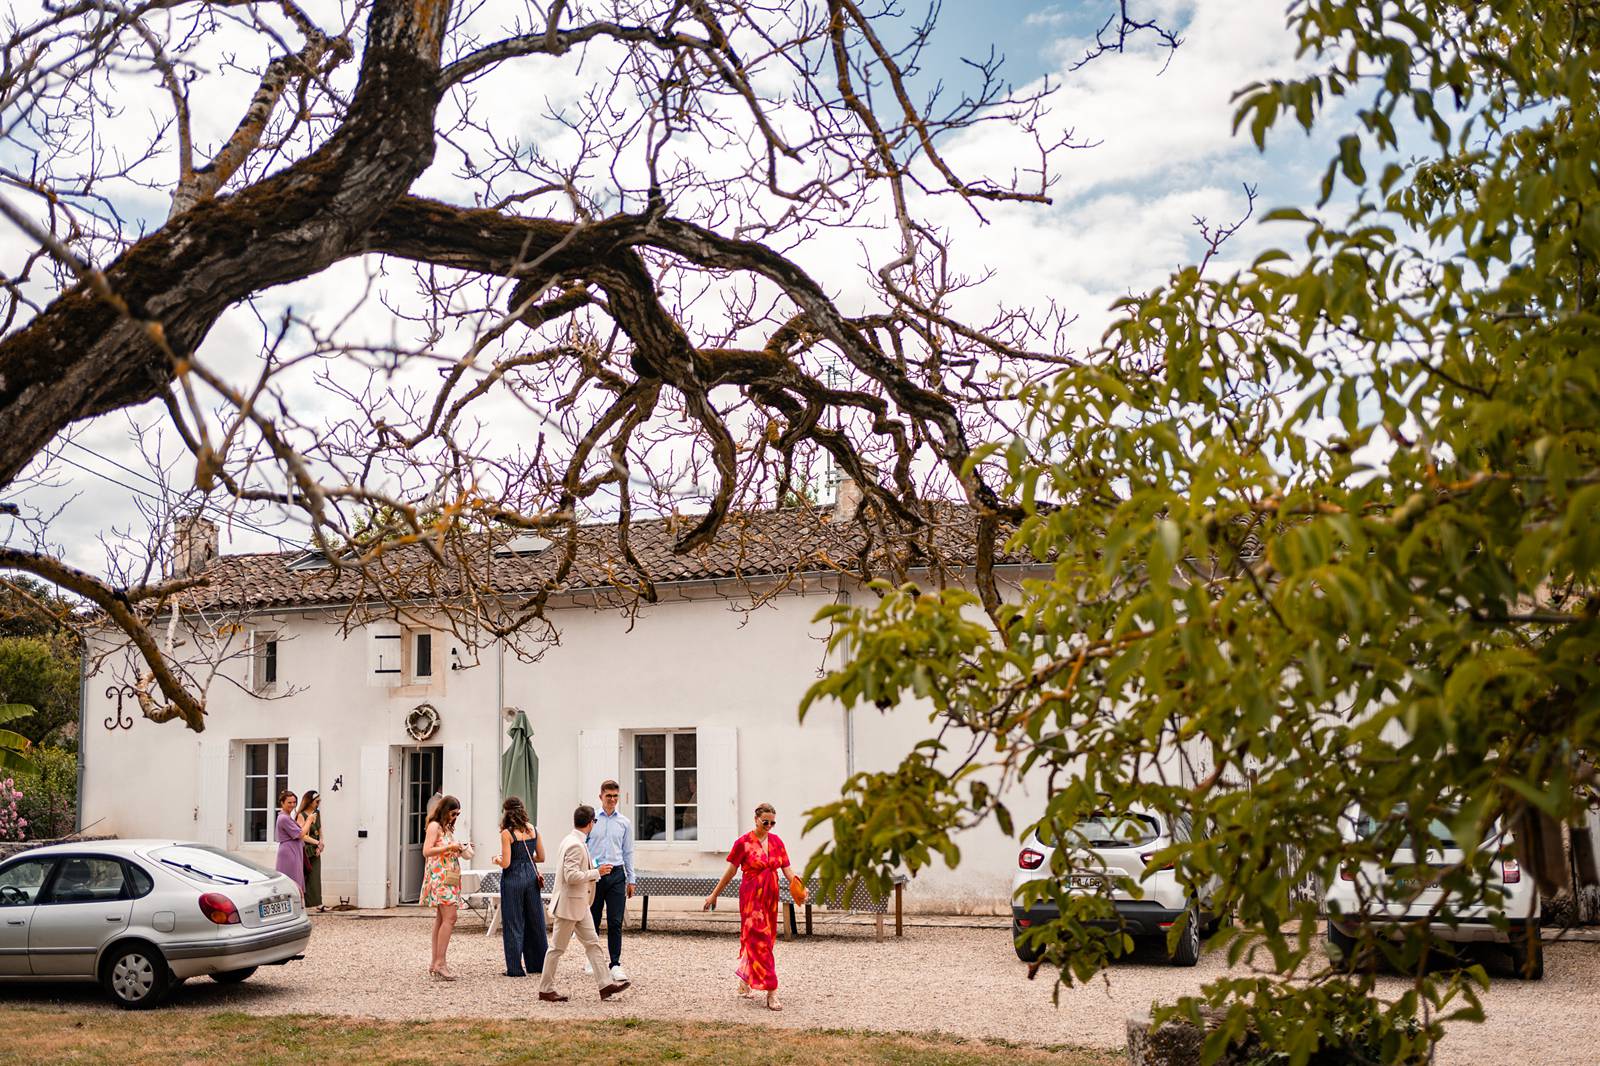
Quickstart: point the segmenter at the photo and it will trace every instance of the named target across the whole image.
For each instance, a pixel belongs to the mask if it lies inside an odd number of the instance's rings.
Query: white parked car
[[[1108,895],[1118,917],[1104,924],[1136,938],[1160,938],[1164,947],[1169,930],[1187,910],[1192,916],[1169,958],[1174,965],[1194,966],[1199,958],[1201,939],[1215,931],[1220,918],[1212,912],[1210,890],[1195,899],[1178,881],[1171,866],[1152,862],[1155,853],[1173,843],[1190,840],[1188,824],[1168,825],[1155,813],[1136,811],[1125,814],[1103,813],[1078,824],[1074,830],[1089,850],[1091,860],[1065,873],[1068,891]],[[1018,893],[1027,884],[1057,876],[1052,869],[1053,848],[1031,833],[1020,850],[1013,880],[1013,939],[1019,959],[1031,962],[1038,958],[1040,951],[1020,938],[1029,930],[1059,917],[1059,907],[1048,899],[1024,905]]]
[[[0,865],[0,981],[98,981],[118,1004],[129,1009],[158,1005],[175,982],[208,974],[223,984],[244,981],[260,966],[280,964],[302,957],[312,932],[297,886],[283,874],[257,866],[240,857],[201,844],[148,840],[61,844],[23,852]]]
[[[1538,981],[1544,974],[1540,901],[1532,878],[1524,875],[1512,853],[1510,833],[1497,830],[1491,844],[1499,854],[1492,864],[1497,889],[1505,896],[1498,907],[1482,901],[1472,906],[1450,906],[1451,915],[1437,913],[1446,893],[1437,885],[1436,875],[1460,863],[1465,856],[1444,820],[1434,819],[1428,831],[1443,847],[1418,857],[1412,847],[1398,848],[1388,864],[1362,863],[1344,868],[1326,894],[1327,938],[1333,958],[1346,969],[1356,966],[1358,938],[1364,926],[1386,936],[1399,937],[1402,925],[1428,919],[1429,932],[1442,941],[1458,944],[1498,944],[1509,952],[1517,974]],[[1371,818],[1355,815],[1345,819],[1344,834],[1352,841],[1371,838],[1379,828]],[[1495,923],[1503,916],[1505,930]]]

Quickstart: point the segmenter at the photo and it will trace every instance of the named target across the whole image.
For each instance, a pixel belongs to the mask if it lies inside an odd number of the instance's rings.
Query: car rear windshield
[[[204,883],[237,885],[263,882],[277,876],[275,872],[260,867],[239,856],[206,845],[168,845],[151,851],[151,857],[165,868]]]
[[[1432,846],[1449,849],[1459,847],[1453,836],[1453,830],[1442,817],[1433,817],[1429,819],[1426,833]],[[1360,839],[1367,840],[1377,835],[1385,823],[1370,815],[1363,813],[1357,818],[1356,831]],[[1395,822],[1404,821],[1407,816],[1406,809],[1401,804],[1392,817]]]
[[[1159,835],[1159,823],[1152,817],[1136,814],[1108,814],[1097,815],[1075,824],[1073,834],[1075,839],[1080,839],[1090,847],[1134,847],[1152,843]]]

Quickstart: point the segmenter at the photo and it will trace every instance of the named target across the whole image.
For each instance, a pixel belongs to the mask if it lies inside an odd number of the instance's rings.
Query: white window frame
[[[438,651],[439,643],[431,629],[407,629],[404,634],[405,676],[408,684],[419,685],[432,685],[439,674],[439,660]],[[418,672],[421,661],[420,649],[425,638],[428,649],[428,673]]]
[[[278,792],[289,786],[289,738],[274,738],[240,741],[241,813],[239,837],[242,844],[272,844],[276,817]],[[262,808],[250,806],[250,784],[252,780],[263,776],[267,780],[265,838],[257,841],[250,838],[250,814]],[[253,775],[249,772],[250,762],[250,749],[253,745],[266,747],[266,775]],[[282,766],[278,763],[281,748]]]
[[[251,636],[251,669],[252,691],[263,696],[277,692],[282,673],[281,638],[276,630],[254,630]],[[269,662],[271,668],[269,677]]]
[[[648,848],[677,848],[700,850],[702,799],[700,784],[701,763],[699,730],[693,726],[672,728],[641,728],[622,732],[626,768],[625,793],[628,813],[634,827],[636,844]],[[647,805],[665,808],[666,833],[672,834],[674,808],[680,807],[693,808],[696,816],[696,839],[681,839],[671,836],[664,840],[648,840],[643,838],[640,831],[637,752],[637,738],[643,736],[664,736],[665,766],[645,769],[665,771],[664,803]],[[696,740],[696,754],[694,767],[678,767],[674,765],[675,744],[671,738],[683,734],[694,735]],[[690,803],[677,803],[673,798],[675,794],[676,774],[679,769],[695,770],[696,775],[695,800]]]

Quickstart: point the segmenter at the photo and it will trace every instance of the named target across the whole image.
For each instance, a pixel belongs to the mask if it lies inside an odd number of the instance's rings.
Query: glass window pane
[[[285,742],[276,744],[276,764],[274,768],[275,773],[282,775],[287,775],[289,771],[289,745]]]
[[[415,677],[429,677],[432,673],[432,634],[417,634],[415,649]]]
[[[276,876],[276,870],[257,865],[240,856],[204,845],[192,844],[164,847],[152,853],[153,858],[169,865],[178,875],[205,883],[259,883]]]
[[[249,811],[247,815],[246,841],[258,843],[266,842],[267,812],[263,810]]]
[[[697,766],[697,755],[696,734],[691,732],[673,734],[673,764],[676,768]]]
[[[645,770],[636,772],[636,786],[635,801],[636,805],[657,805],[666,803],[666,770]]]
[[[264,777],[252,777],[247,779],[247,786],[246,809],[265,809],[270,806],[268,795],[268,780]]]
[[[691,804],[697,802],[697,771],[692,769],[687,770],[679,769],[674,771],[674,789],[673,802],[681,804]]]
[[[268,773],[268,768],[266,764],[267,756],[267,745],[261,744],[247,744],[246,749],[246,774],[251,775],[259,775]]]
[[[666,840],[666,809],[662,807],[636,807],[636,827],[638,840]]]
[[[666,734],[636,734],[635,739],[635,768],[664,768],[666,764]]]
[[[124,895],[124,871],[120,862],[111,859],[71,856],[61,859],[61,867],[52,886],[48,902],[58,904],[113,901]]]
[[[676,806],[674,810],[674,840],[697,840],[697,807],[691,806]]]
[[[31,905],[37,901],[39,891],[53,863],[52,859],[38,859],[19,862],[7,868],[0,876],[0,885],[17,891],[0,894],[0,907]]]

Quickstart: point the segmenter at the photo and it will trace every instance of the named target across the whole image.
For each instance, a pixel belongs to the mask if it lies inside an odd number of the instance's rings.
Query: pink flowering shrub
[[[0,841],[24,839],[28,821],[19,808],[19,801],[23,800],[24,795],[11,777],[0,778]]]

